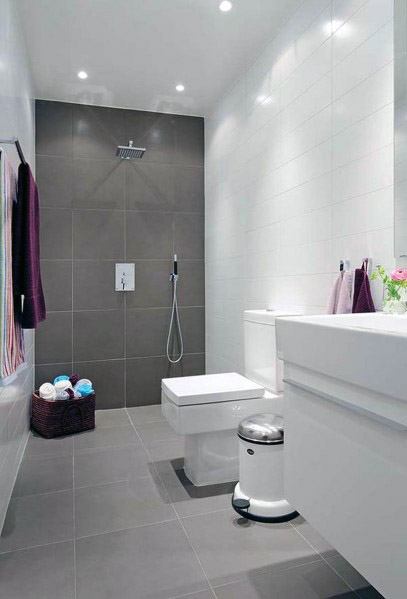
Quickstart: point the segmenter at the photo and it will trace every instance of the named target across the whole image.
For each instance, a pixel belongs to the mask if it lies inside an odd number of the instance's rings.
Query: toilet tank
[[[268,390],[274,393],[280,393],[283,389],[283,362],[277,358],[275,321],[277,317],[296,315],[291,312],[279,310],[246,310],[244,313],[244,345],[245,367],[245,376],[251,380],[263,386]]]

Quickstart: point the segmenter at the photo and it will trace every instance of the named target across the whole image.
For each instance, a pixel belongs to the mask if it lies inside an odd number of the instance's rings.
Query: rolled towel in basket
[[[63,380],[60,380],[55,382],[54,385],[57,392],[58,394],[58,391],[64,391],[68,389],[72,389],[72,385],[68,378]]]
[[[45,383],[40,386],[39,391],[39,396],[43,399],[52,401],[56,399],[57,395],[57,393],[55,387],[50,383]]]

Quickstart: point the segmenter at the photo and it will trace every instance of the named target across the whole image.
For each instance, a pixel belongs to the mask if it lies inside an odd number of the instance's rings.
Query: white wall
[[[34,105],[32,99],[32,90],[20,27],[16,13],[14,0],[0,0],[0,139],[18,136],[20,140],[27,160],[33,165],[34,161]],[[29,420],[28,416],[30,395],[33,384],[33,334],[29,332],[26,336],[26,355],[29,367],[22,372],[14,383],[0,389],[0,531],[2,526],[8,503],[27,437]],[[12,146],[4,146],[16,169],[19,163],[15,150]]]
[[[389,0],[307,0],[264,50],[255,63],[220,102],[206,122],[206,279],[207,372],[243,370],[243,339],[242,312],[244,308],[284,307],[309,313],[324,312],[330,288],[341,258],[350,260],[353,268],[359,266],[365,256],[388,267],[393,265],[393,1]],[[380,300],[380,289],[374,291]]]

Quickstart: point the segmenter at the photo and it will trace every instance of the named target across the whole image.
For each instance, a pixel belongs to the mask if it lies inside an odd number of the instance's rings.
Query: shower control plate
[[[116,263],[115,267],[115,291],[135,291],[135,263]]]

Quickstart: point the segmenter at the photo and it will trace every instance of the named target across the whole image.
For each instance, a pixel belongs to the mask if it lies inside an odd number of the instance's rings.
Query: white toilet
[[[248,310],[244,313],[244,332],[245,376],[235,373],[227,373],[162,379],[162,413],[176,432],[185,436],[185,459],[184,468],[187,476],[194,485],[198,486],[235,481],[239,476],[237,427],[242,419],[253,414],[266,412],[283,416],[282,379],[282,362],[277,358],[275,328],[275,317],[294,315],[284,311]]]

